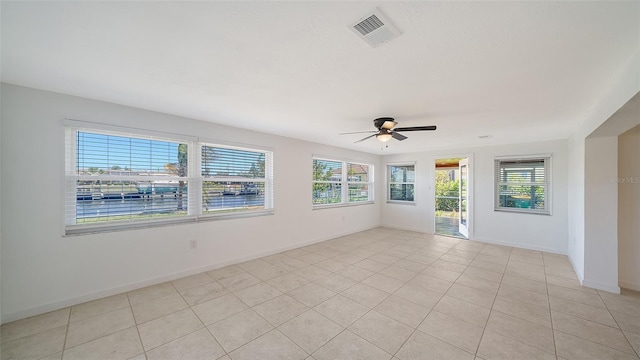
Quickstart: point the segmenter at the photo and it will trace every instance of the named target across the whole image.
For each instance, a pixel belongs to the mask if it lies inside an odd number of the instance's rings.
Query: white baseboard
[[[582,286],[589,287],[595,289],[601,290],[617,294],[620,294],[620,288],[618,285],[599,282],[597,281],[591,281],[587,279],[585,279],[581,282]]]
[[[470,238],[470,240],[488,243],[498,245],[508,246],[518,248],[539,251],[563,255],[567,255],[566,250],[561,249],[544,247],[535,245],[518,243],[501,241],[490,240],[477,238]]]
[[[299,243],[289,245],[265,252],[257,253],[205,266],[165,275],[104,290],[81,295],[15,312],[2,315],[2,323],[5,323],[45,313],[91,301],[106,297],[115,295],[153,285],[208,271],[214,270],[222,267],[239,263],[275,254],[285,251],[310,245],[336,238],[372,229],[380,226],[376,225],[356,229]]]
[[[640,291],[640,283],[638,282],[629,281],[619,280],[619,284],[621,288],[623,288],[631,290]]]

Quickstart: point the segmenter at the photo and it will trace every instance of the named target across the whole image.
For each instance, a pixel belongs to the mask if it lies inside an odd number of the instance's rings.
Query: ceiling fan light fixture
[[[392,139],[392,135],[389,133],[378,133],[380,134],[376,134],[376,139],[382,142],[387,142]]]

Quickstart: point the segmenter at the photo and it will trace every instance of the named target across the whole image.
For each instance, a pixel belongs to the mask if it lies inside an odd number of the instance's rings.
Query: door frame
[[[468,234],[467,239],[471,240],[475,238],[474,230],[475,204],[474,198],[475,194],[474,177],[475,171],[474,158],[473,153],[455,153],[451,154],[447,153],[437,155],[433,155],[431,161],[431,172],[430,185],[431,189],[430,193],[431,199],[431,211],[433,228],[435,233],[435,225],[436,221],[435,212],[435,163],[437,159],[456,158],[467,158],[468,162],[468,172],[467,195],[467,207],[468,215],[467,222]]]

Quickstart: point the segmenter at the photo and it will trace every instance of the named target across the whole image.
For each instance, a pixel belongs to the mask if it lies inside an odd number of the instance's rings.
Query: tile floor
[[[637,359],[640,351],[640,294],[628,291],[616,295],[580,286],[566,256],[409,232],[379,228],[344,237],[71,307],[1,326],[1,359],[234,359],[306,359],[325,360],[348,359],[471,359]]]

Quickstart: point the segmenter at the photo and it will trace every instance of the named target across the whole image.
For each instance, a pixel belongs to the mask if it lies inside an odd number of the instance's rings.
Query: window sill
[[[167,220],[151,221],[124,222],[107,224],[93,225],[83,225],[67,226],[63,236],[77,236],[113,232],[143,229],[186,224],[213,221],[235,219],[274,215],[275,213],[273,209],[268,210],[256,211],[237,213],[215,214],[205,214],[198,216],[186,216],[174,219]]]
[[[391,204],[406,205],[414,206],[416,205],[415,201],[411,201],[393,200],[387,200],[387,204]]]
[[[495,208],[494,211],[499,212],[519,213],[522,214],[543,215],[552,216],[551,211],[547,210],[543,211],[533,211],[525,209],[517,208]]]
[[[375,204],[375,202],[373,201],[367,201],[363,202],[348,203],[330,204],[321,204],[313,205],[312,209],[315,210],[319,210],[332,208],[347,207],[366,205]]]

